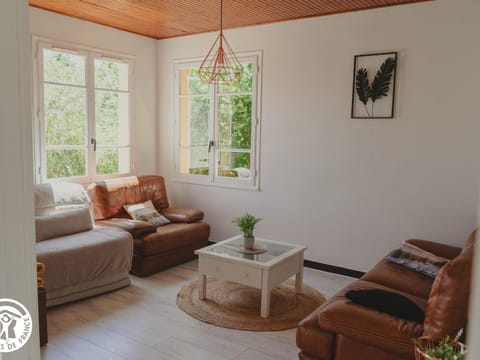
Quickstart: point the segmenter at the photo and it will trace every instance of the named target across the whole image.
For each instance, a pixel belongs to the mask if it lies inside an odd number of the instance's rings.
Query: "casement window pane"
[[[95,59],[95,86],[96,88],[113,90],[128,91],[129,85],[129,65],[126,63],[122,63],[114,61],[102,59]]]
[[[227,95],[225,96],[219,96],[218,105],[218,143],[221,148],[251,149],[252,121],[252,95]]]
[[[210,104],[210,100],[208,97],[200,96],[198,97],[182,97],[179,102],[180,110],[179,108],[180,126],[180,146],[204,146],[208,145],[209,139],[209,124]]]
[[[130,172],[130,148],[99,148],[96,152],[96,169],[97,175],[101,175],[122,174]]]
[[[182,174],[209,175],[208,154],[208,149],[199,149],[191,148],[189,149],[180,149],[180,171]]]
[[[199,94],[204,94],[208,93],[209,89],[209,85],[201,81],[198,74],[198,69],[181,69],[179,72],[179,78],[180,84],[179,82],[180,95]]]
[[[45,126],[46,138],[46,145],[86,145],[86,89],[60,85],[44,84],[44,91]]]
[[[130,134],[129,123],[129,94],[110,91],[96,90],[95,95],[95,105],[96,133],[97,145],[117,145],[124,146],[129,145]]]
[[[254,56],[244,57],[244,71],[240,83],[227,85],[207,84],[201,82],[198,75],[198,69],[199,63],[190,63],[188,70],[185,63],[179,63],[176,72],[177,90],[176,99],[178,107],[176,113],[177,129],[176,174],[179,178],[194,182],[207,183],[246,187],[256,186],[254,166],[255,152],[255,131],[256,117],[253,113],[255,108],[257,68]],[[204,175],[203,179],[199,180],[199,175]]]
[[[57,178],[79,176],[86,176],[86,158],[87,152],[83,149],[53,149],[46,151],[47,161],[47,178],[52,179]]]
[[[75,85],[85,85],[85,56],[77,54],[70,53],[49,49],[43,49],[43,61],[44,69],[43,73],[44,81],[51,82]]]
[[[43,42],[37,42],[42,54],[37,61],[41,80],[38,103],[42,105],[35,111],[40,111],[40,128],[43,132],[39,135],[38,148],[41,152],[39,157],[40,180],[75,177],[82,177],[86,180],[91,180],[98,175],[130,174],[131,159],[130,136],[131,78],[130,65],[128,61],[109,59],[105,57],[98,57],[96,52],[83,49],[77,52],[55,48],[53,44],[48,44]]]
[[[218,161],[217,162],[217,176],[228,177],[232,177],[246,179],[250,179],[251,177],[250,162],[251,164],[251,153],[247,152],[240,152],[218,151],[217,154]]]
[[[253,86],[253,72],[254,68],[252,62],[247,64],[243,64],[243,73],[241,78],[239,82],[234,84],[222,85],[219,86],[219,92],[222,93],[250,92],[252,92]]]

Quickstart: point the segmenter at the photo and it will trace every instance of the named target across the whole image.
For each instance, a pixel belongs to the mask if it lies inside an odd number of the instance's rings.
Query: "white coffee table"
[[[297,245],[256,238],[254,243],[267,247],[267,251],[260,254],[242,254],[234,249],[243,246],[243,236],[237,236],[195,251],[199,258],[198,270],[199,274],[198,290],[200,299],[206,299],[206,275],[261,289],[261,317],[268,318],[270,311],[270,290],[292,276],[296,274],[296,293],[302,293],[304,251],[306,247]]]

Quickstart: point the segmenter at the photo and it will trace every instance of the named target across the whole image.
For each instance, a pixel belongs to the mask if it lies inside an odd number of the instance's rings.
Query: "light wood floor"
[[[42,360],[70,360],[83,359],[102,360],[106,359],[123,360],[175,360],[204,359],[213,360],[226,359],[249,360],[297,359],[297,351],[295,343],[295,330],[272,332],[251,332],[226,329],[203,323],[187,315],[176,307],[176,293],[185,284],[197,278],[197,261],[193,261],[145,278],[131,276],[132,286],[120,290],[52,309],[48,313],[49,343],[42,348]],[[304,281],[321,292],[328,298],[354,279],[305,268]]]

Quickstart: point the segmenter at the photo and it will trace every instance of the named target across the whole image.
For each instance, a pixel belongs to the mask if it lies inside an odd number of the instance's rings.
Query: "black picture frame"
[[[352,94],[351,118],[362,119],[386,119],[394,117],[395,107],[395,95],[397,68],[397,52],[384,52],[380,53],[363,54],[354,56]]]

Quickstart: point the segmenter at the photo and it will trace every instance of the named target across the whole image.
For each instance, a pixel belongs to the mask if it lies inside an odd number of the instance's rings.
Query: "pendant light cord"
[[[223,31],[223,0],[220,0],[221,4],[220,11],[220,33],[224,32]]]

